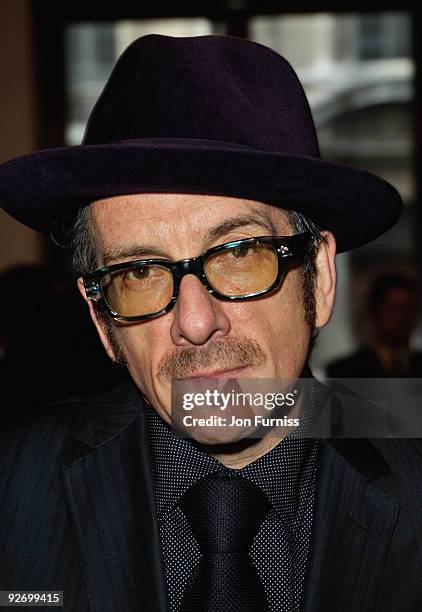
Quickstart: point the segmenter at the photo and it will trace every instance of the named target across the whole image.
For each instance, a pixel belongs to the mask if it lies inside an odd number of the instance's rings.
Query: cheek
[[[169,329],[163,325],[161,319],[154,321],[150,321],[146,324],[142,324],[119,328],[119,339],[126,358],[128,362],[129,371],[137,383],[144,389],[150,386],[153,380],[157,365],[164,352],[169,349],[170,335]]]
[[[310,339],[310,330],[305,321],[305,316],[300,277],[287,277],[278,292],[270,296],[249,301],[228,304],[226,310],[231,321],[232,329],[234,334],[242,334],[256,339],[268,356],[270,361],[271,375],[282,377],[293,377],[300,372],[305,362]]]
[[[309,334],[305,321],[305,313],[300,279],[297,273],[288,276],[278,291],[272,295],[256,299],[228,304],[226,311],[231,320],[233,328],[246,334],[250,331],[265,331],[266,336],[288,337]]]

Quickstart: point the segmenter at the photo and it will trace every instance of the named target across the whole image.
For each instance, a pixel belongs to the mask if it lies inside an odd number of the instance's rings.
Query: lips
[[[223,379],[226,378],[234,378],[245,371],[249,366],[244,366],[237,368],[223,369],[208,371],[201,371],[194,374],[188,377],[184,377],[185,380],[200,378],[218,379],[219,378]]]

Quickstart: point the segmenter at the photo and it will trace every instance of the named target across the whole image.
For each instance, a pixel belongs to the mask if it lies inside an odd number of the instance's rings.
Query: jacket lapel
[[[64,454],[63,471],[64,489],[80,549],[81,563],[91,610],[100,612],[113,611],[151,611],[164,612],[168,610],[166,589],[156,515],[146,433],[143,415],[143,401],[132,382],[120,387],[118,391],[104,396],[98,403],[81,406],[78,413],[83,417],[75,417]]]
[[[314,519],[313,540],[310,553],[310,562],[305,587],[303,610],[307,612],[327,611],[336,612],[347,610],[351,612],[374,609],[379,585],[399,511],[399,503],[376,486],[376,480],[389,473],[389,467],[375,448],[367,439],[330,439],[322,442],[320,446],[320,464]]]

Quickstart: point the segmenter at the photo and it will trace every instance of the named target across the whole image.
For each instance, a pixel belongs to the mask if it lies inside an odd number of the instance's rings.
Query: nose
[[[229,318],[224,310],[224,303],[213,298],[197,277],[191,274],[187,274],[182,279],[176,304],[173,310],[173,319],[170,330],[171,338],[174,344],[179,346],[202,345],[212,338],[222,337],[229,333],[231,327]]]

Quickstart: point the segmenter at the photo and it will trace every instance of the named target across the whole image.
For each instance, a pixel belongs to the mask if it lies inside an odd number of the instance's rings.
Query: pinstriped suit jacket
[[[0,434],[0,590],[64,590],[64,610],[79,612],[166,612],[168,605],[143,414],[143,402],[135,385],[130,382],[119,386],[113,392],[54,404],[4,425]],[[364,440],[330,439],[321,444],[312,546],[303,602],[303,612],[409,612],[422,610],[422,444],[417,440]]]

